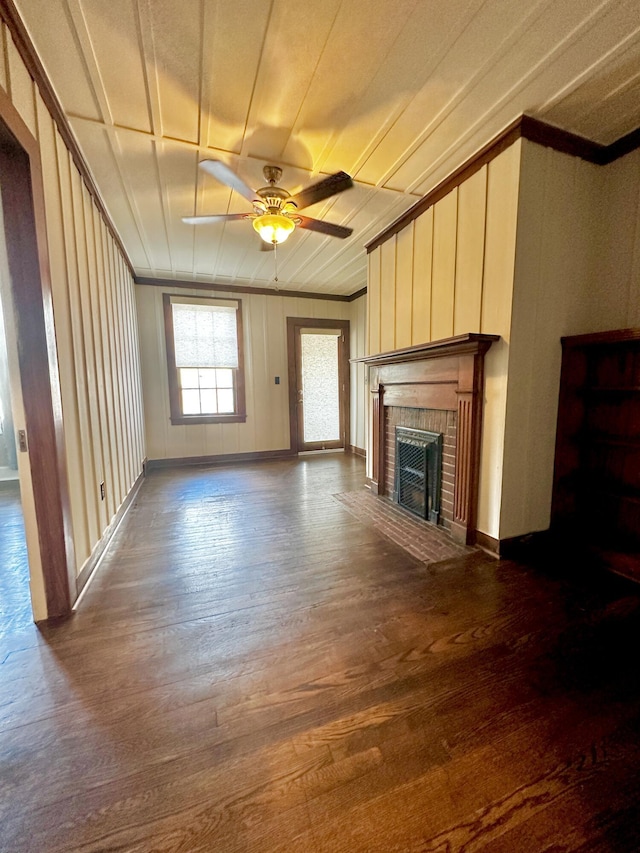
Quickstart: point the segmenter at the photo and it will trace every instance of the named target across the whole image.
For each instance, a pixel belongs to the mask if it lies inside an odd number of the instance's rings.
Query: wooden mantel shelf
[[[582,347],[602,344],[608,346],[615,344],[621,344],[640,341],[640,328],[629,328],[623,329],[578,335],[574,336],[566,336],[561,338],[562,345],[565,350]]]
[[[362,363],[374,366],[381,366],[387,364],[397,364],[432,358],[439,358],[451,355],[455,356],[465,354],[484,354],[494,341],[498,341],[501,336],[475,333],[465,334],[378,354],[366,356],[350,360],[354,363]]]
[[[449,410],[457,412],[457,429],[452,534],[456,540],[468,544],[474,544],[478,488],[484,373],[484,357],[490,346],[501,336],[473,333],[461,335],[353,360],[371,367],[370,388],[372,399],[372,467],[371,488],[374,494],[383,495],[386,446],[385,407]]]

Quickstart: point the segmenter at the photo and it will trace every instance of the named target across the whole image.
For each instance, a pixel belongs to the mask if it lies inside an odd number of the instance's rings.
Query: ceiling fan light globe
[[[275,243],[278,244],[283,243],[295,229],[295,222],[286,216],[279,214],[267,214],[256,217],[253,221],[253,227],[265,242],[271,244]]]

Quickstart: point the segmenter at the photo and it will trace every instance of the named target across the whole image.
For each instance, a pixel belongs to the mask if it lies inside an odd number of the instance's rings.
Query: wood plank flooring
[[[152,471],[72,620],[42,629],[7,622],[0,629],[0,850],[8,853],[74,851],[280,853],[629,853],[640,850],[640,601],[635,587],[616,577],[595,572],[579,558],[531,565],[494,561],[480,552],[427,566],[348,512],[332,495],[363,485],[363,464],[357,457],[333,454],[238,467]]]

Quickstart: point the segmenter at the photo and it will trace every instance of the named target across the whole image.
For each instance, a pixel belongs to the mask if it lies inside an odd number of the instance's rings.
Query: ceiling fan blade
[[[353,186],[352,178],[346,173],[341,171],[307,187],[291,198],[296,205],[298,209],[302,209],[348,189]]]
[[[212,176],[217,180],[233,189],[251,202],[256,198],[256,193],[237,175],[226,164],[218,160],[208,159],[199,162],[199,167]]]
[[[201,224],[210,224],[222,221],[229,221],[246,219],[251,217],[251,214],[236,213],[236,214],[201,215],[182,217],[182,221],[186,224],[190,224],[194,225]]]
[[[299,227],[343,239],[348,237],[353,233],[353,229],[343,226],[303,216],[296,215],[296,219],[300,220]]]

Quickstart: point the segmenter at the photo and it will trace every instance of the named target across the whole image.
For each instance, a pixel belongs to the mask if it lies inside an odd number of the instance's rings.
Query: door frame
[[[300,365],[297,356],[296,342],[302,328],[333,329],[341,329],[342,337],[338,352],[339,389],[340,401],[340,432],[342,447],[346,448],[349,444],[350,416],[350,320],[345,320],[287,317],[287,338],[290,438],[290,449],[295,452],[300,452],[300,439],[298,421],[298,391],[300,375]]]
[[[5,92],[0,87],[0,190],[5,213],[4,226],[9,272],[8,288],[11,294],[18,349],[18,364],[22,394],[40,559],[48,618],[68,616],[72,608],[72,592],[75,588],[75,562],[64,442],[62,409],[46,229],[43,177],[38,143]]]

